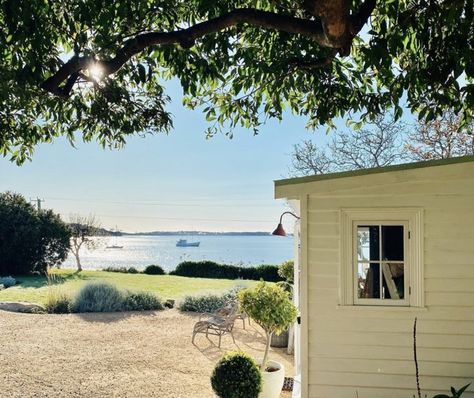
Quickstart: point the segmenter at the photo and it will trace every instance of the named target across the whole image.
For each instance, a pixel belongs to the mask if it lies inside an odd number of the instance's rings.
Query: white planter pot
[[[271,372],[262,371],[262,375],[263,387],[262,391],[258,397],[261,398],[279,398],[283,387],[285,374],[285,370],[283,364],[275,361],[269,360],[267,363],[267,367],[277,368],[278,370]]]

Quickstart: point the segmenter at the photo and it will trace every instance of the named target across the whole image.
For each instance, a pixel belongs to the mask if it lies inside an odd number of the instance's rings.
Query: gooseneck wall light
[[[290,214],[297,219],[299,219],[301,218],[294,213],[289,211],[285,211],[280,217],[280,220],[278,225],[276,229],[272,232],[272,235],[281,236],[285,236],[287,235],[282,225],[282,219],[284,215],[289,214]]]

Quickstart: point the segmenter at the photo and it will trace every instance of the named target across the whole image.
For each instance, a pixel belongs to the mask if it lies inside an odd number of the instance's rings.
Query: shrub
[[[21,195],[9,192],[0,194],[0,274],[10,274],[15,275],[28,274],[34,272],[45,273],[48,268],[59,264],[66,259],[70,245],[70,231],[67,225],[61,220],[60,216],[49,210],[38,211]]]
[[[123,310],[128,311],[158,310],[163,310],[164,307],[161,301],[157,296],[152,293],[148,292],[127,292],[123,304]]]
[[[146,274],[151,275],[164,275],[165,273],[165,272],[161,266],[157,265],[148,265],[143,272]]]
[[[212,261],[201,261],[197,262],[193,261],[186,261],[179,264],[176,268],[173,273],[175,275],[190,277],[215,278],[218,279],[236,279],[240,277],[239,267],[221,264],[216,263]]]
[[[214,312],[226,305],[228,302],[236,300],[238,292],[244,288],[240,287],[234,287],[234,288],[222,294],[209,294],[193,296],[185,296],[183,300],[179,304],[178,308],[182,311],[197,312]]]
[[[122,267],[107,267],[102,270],[106,272],[107,272],[126,273],[135,274],[140,272],[134,267],[128,267],[130,268]]]
[[[16,285],[16,279],[10,276],[5,276],[7,277],[1,277],[0,280],[0,284],[1,284],[5,287],[3,288],[8,288]]]
[[[75,298],[72,311],[81,313],[84,312],[111,312],[120,311],[123,309],[124,295],[120,290],[113,285],[103,282],[91,282],[93,283],[88,283],[81,288]]]
[[[289,283],[293,283],[294,281],[294,262],[293,260],[289,260],[282,263],[278,268],[278,272],[279,276]]]
[[[277,282],[282,280],[278,273],[278,267],[274,265],[267,265],[263,264],[265,265],[261,265],[254,267],[246,267],[248,268],[242,267],[241,270],[241,275],[243,279],[256,280],[264,280],[270,282]]]
[[[257,398],[259,393],[262,389],[262,376],[256,363],[251,357],[244,353],[238,352],[230,353],[223,356],[216,365],[211,377],[211,384],[214,391],[220,398]]]
[[[261,370],[265,369],[272,335],[276,334],[278,335],[285,331],[295,321],[297,314],[297,309],[290,300],[288,293],[278,286],[261,282],[254,288],[250,288],[240,291],[237,296],[242,310],[259,325],[263,328],[266,334],[266,347],[264,357],[261,366]]]
[[[271,282],[275,282],[283,280],[278,274],[278,267],[273,265],[262,265],[255,267],[245,267],[222,264],[220,264],[210,261],[201,261],[197,262],[193,261],[186,261],[179,264],[174,271],[170,272],[170,275],[176,275],[190,277],[210,278],[221,279],[241,279],[258,280],[262,279]]]
[[[226,300],[223,295],[211,294],[205,294],[207,295],[191,296],[185,296],[183,300],[180,303],[178,308],[182,311],[197,312],[214,312],[226,304]]]
[[[67,295],[63,293],[56,290],[57,291],[49,292],[45,306],[46,312],[52,314],[60,314],[71,313],[73,305],[71,298]]]

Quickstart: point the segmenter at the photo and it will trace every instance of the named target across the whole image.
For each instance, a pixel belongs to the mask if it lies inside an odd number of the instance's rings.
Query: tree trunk
[[[267,338],[266,344],[264,356],[262,361],[260,369],[262,372],[266,369],[266,365],[271,342],[272,334],[274,333],[270,333],[266,332],[266,340]]]
[[[80,272],[82,271],[82,266],[80,260],[79,253],[77,252],[72,253],[74,254],[76,261],[77,267],[77,271]]]

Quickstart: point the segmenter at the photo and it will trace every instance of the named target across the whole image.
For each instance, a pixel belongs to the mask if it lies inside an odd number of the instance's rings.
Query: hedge
[[[284,280],[278,275],[278,266],[272,265],[261,265],[254,267],[246,267],[223,264],[219,264],[211,261],[201,261],[197,262],[193,261],[180,262],[174,271],[170,272],[170,275],[176,275],[181,276],[220,279],[239,279],[258,280],[262,279],[271,282],[276,282]]]

